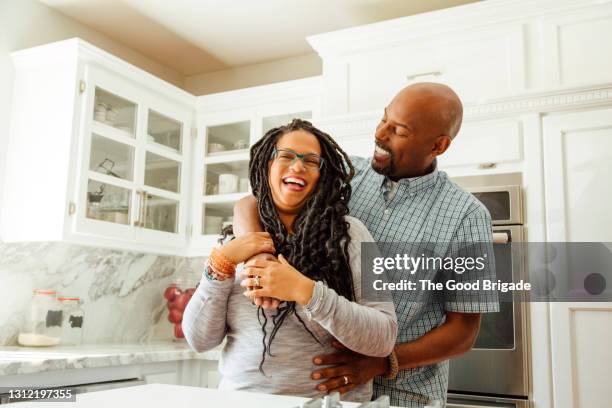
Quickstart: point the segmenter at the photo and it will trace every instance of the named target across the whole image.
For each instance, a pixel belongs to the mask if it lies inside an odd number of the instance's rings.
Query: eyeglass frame
[[[296,157],[290,162],[289,166],[293,165],[297,159],[301,160],[302,164],[303,164],[305,169],[309,169],[309,168],[303,158],[315,156],[319,158],[320,162],[317,171],[321,171],[323,167],[324,163],[324,158],[314,153],[310,153],[300,154],[289,148],[284,148],[278,149],[274,146],[272,154],[272,158],[275,159],[277,158],[277,153],[282,151],[293,153]]]

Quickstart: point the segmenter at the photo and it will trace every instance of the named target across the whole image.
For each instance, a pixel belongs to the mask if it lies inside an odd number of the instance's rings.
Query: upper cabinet
[[[16,77],[7,169],[4,207],[2,213],[2,236],[4,241],[27,241],[60,240],[77,243],[165,253],[176,253],[183,250],[187,243],[186,229],[189,221],[190,173],[194,97],[79,40],[69,40],[14,53]]]
[[[198,133],[196,141],[194,168],[194,183],[192,205],[192,221],[193,219],[191,254],[206,252],[215,245],[223,228],[233,223],[233,207],[236,201],[251,193],[249,178],[249,148],[270,130],[289,123],[294,119],[315,120],[320,114],[320,78],[306,79],[198,97],[197,104],[197,123]]]
[[[608,45],[612,39],[612,3],[593,0],[534,1],[524,0],[506,1],[500,0],[471,4],[312,36],[307,39],[323,60],[323,116],[363,112],[373,110],[381,111],[401,88],[416,82],[438,82],[450,85],[467,105],[479,104],[523,94],[527,91],[546,91],[561,87],[572,87],[612,82],[612,63]]]
[[[30,241],[61,241],[150,252],[183,255],[206,255],[216,242],[223,226],[232,222],[233,203],[250,192],[248,173],[249,148],[268,130],[290,122],[294,118],[311,119],[320,113],[320,78],[313,78],[199,97],[187,93],[81,40],[73,39],[13,53],[16,75],[2,219],[2,239],[7,242]]]

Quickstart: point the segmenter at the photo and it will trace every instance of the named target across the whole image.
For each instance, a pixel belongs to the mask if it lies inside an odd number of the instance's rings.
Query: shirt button
[[[388,215],[389,213],[390,215],[391,210],[389,209],[385,209],[384,213]]]

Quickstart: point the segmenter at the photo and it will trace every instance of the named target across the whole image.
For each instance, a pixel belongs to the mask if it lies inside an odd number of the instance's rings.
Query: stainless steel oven
[[[500,312],[483,314],[480,331],[473,349],[469,352],[450,361],[449,386],[449,407],[528,407],[531,384],[530,372],[529,327],[529,311],[527,302],[500,302]],[[492,217],[496,272],[498,279],[515,281],[525,277],[525,261],[519,248],[508,244],[514,242],[522,242],[524,237],[521,189],[519,185],[468,188],[488,209]]]

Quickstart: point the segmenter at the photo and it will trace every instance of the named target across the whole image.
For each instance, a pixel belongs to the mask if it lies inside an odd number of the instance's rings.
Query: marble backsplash
[[[29,310],[33,289],[55,289],[60,296],[77,296],[81,298],[84,315],[83,344],[139,342],[173,339],[173,325],[167,321],[167,310],[163,292],[166,287],[178,279],[189,286],[194,286],[200,278],[206,258],[185,258],[99,248],[62,243],[0,243],[0,346],[16,345],[18,335]]]

